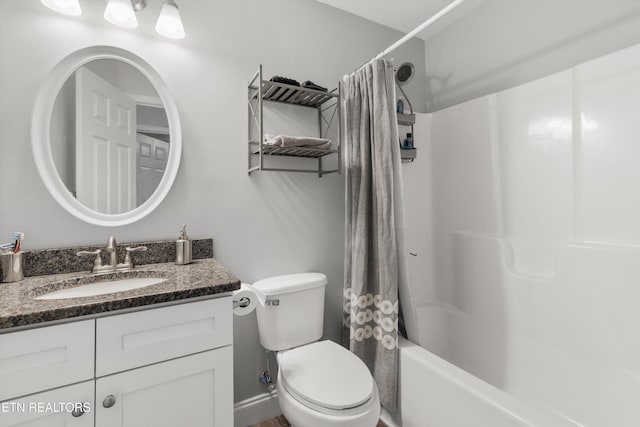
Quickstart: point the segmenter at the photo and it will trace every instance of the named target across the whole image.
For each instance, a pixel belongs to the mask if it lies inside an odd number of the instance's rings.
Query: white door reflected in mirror
[[[94,47],[81,50],[64,59],[52,72],[37,99],[32,126],[32,141],[36,163],[43,180],[58,202],[71,213],[88,222],[108,226],[122,225],[136,221],[155,209],[168,192],[176,175],[181,153],[180,123],[175,105],[160,77],[146,62],[130,53],[113,47]]]
[[[143,204],[155,191],[165,170],[169,143],[169,128],[164,107],[155,89],[139,71],[124,62],[110,59],[103,59],[90,62],[78,68],[66,81],[58,94],[52,115],[51,134],[52,151],[57,170],[69,192],[83,205],[95,211],[110,214],[119,214],[127,212]]]
[[[76,88],[76,135],[75,148],[76,155],[75,188],[77,201],[96,211],[107,213],[122,213],[135,208],[136,198],[136,140],[135,129],[136,117],[135,102],[125,93],[84,66],[78,69],[75,74]]]
[[[136,186],[137,204],[140,205],[150,197],[157,187],[163,175],[167,165],[167,154],[169,150],[169,142],[141,133],[137,133],[137,173]]]

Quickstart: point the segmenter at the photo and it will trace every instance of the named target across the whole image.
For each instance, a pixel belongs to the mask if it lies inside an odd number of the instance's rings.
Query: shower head
[[[402,87],[408,84],[412,79],[415,73],[415,69],[414,65],[410,62],[404,62],[396,71],[395,76],[395,80],[398,88],[404,97],[408,104],[410,113],[413,114],[413,108],[409,99],[404,91]]]
[[[396,71],[395,78],[396,82],[399,86],[403,86],[409,83],[412,79],[415,73],[415,68],[413,64],[409,62],[404,62]]]

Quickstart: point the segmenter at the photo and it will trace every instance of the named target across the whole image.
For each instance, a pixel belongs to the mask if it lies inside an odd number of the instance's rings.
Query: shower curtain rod
[[[464,2],[466,0],[456,0],[451,3],[442,9],[426,21],[408,33],[396,42],[375,56],[372,60],[381,58],[393,51],[403,44],[428,27],[452,10]]]

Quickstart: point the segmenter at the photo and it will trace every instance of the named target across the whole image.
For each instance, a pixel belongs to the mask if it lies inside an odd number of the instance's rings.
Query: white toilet
[[[343,347],[332,341],[317,341],[323,334],[324,296],[327,277],[320,273],[303,273],[268,278],[254,283],[253,287],[260,301],[257,307],[258,328],[261,343],[267,350],[276,351],[279,368],[277,379],[278,398],[282,412],[294,427],[326,427],[330,426],[375,427],[380,415],[380,405],[377,387],[367,367],[359,358]]]

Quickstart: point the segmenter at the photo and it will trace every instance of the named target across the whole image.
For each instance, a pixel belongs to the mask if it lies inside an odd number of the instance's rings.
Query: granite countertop
[[[40,323],[108,312],[228,292],[239,289],[240,281],[215,259],[209,258],[195,261],[188,265],[177,265],[173,263],[151,264],[136,267],[134,271],[92,275],[86,272],[31,277],[19,282],[9,283],[0,283],[0,330],[21,326],[35,325]],[[86,297],[52,300],[38,300],[34,298],[50,291],[105,280],[127,279],[135,277],[157,277],[167,279],[161,283],[128,291]]]

